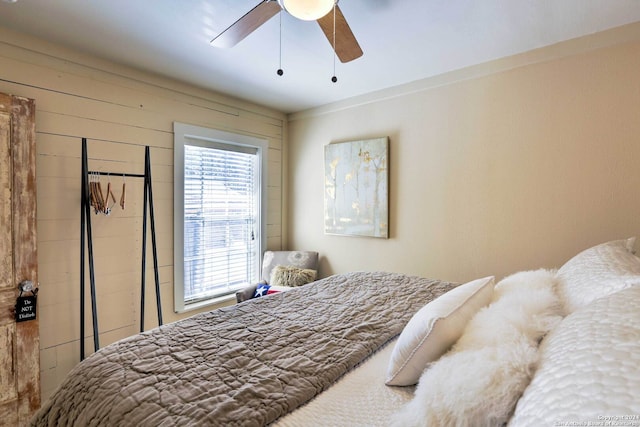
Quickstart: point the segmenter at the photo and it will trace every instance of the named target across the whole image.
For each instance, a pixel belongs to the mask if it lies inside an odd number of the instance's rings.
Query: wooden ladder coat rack
[[[113,172],[91,171],[88,168],[87,139],[82,137],[82,171],[81,194],[81,228],[80,251],[80,360],[84,359],[85,353],[84,343],[85,329],[85,240],[87,245],[91,301],[94,351],[99,350],[99,334],[97,314],[97,309],[91,218],[91,208],[89,186],[89,175],[110,175],[144,179],[144,200],[142,234],[141,291],[140,322],[140,332],[144,332],[146,261],[147,215],[150,222],[154,271],[158,325],[163,325],[159,280],[157,250],[151,179],[150,147],[145,145],[145,169],[144,174],[138,174]]]

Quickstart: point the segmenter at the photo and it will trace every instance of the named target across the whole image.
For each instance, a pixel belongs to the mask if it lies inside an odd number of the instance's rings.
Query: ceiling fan
[[[262,0],[261,2],[213,39],[210,41],[213,46],[226,48],[234,46],[282,10],[299,19],[317,21],[341,62],[345,63],[361,57],[363,53],[345,18],[337,4],[339,0]]]

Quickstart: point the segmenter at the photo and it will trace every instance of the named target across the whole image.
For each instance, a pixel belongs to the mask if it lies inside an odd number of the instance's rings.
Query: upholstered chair
[[[253,298],[259,285],[264,284],[270,284],[272,273],[277,266],[292,267],[317,271],[319,254],[314,251],[265,251],[263,259],[261,281],[237,292],[236,293],[236,299],[238,303]]]

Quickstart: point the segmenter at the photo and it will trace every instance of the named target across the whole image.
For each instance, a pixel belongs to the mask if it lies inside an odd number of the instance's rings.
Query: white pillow
[[[607,424],[603,422],[605,416],[620,416],[618,425],[632,425],[624,423],[625,415],[635,415],[635,426],[640,412],[640,340],[640,287],[634,286],[597,300],[569,315],[543,339],[539,349],[540,361],[532,380],[519,401],[508,426],[595,425],[599,419],[604,425],[617,425],[613,423]]]
[[[560,280],[560,295],[563,301],[566,313],[570,313],[581,307],[585,306],[597,299],[614,293],[640,283],[640,259],[632,253],[636,238],[632,238],[607,242],[585,250],[574,257],[562,266],[558,271],[558,276]]]
[[[416,384],[427,364],[436,360],[450,348],[462,334],[467,323],[481,308],[489,304],[493,295],[494,283],[494,276],[475,280],[455,288],[432,301],[417,312],[404,328],[393,350],[388,367],[386,381],[386,385],[405,386]]]

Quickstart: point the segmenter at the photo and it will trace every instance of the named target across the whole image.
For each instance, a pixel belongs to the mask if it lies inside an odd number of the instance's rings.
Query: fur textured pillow
[[[299,268],[297,267],[289,267],[280,265],[276,265],[272,270],[269,284],[272,286],[283,286],[294,287],[301,286],[314,281],[317,273],[316,270]]]
[[[460,338],[449,352],[428,367],[422,374],[413,399],[392,420],[394,426],[458,426],[500,426],[507,422],[513,411],[518,400],[530,381],[537,361],[537,347],[542,337],[562,319],[562,307],[555,293],[556,283],[555,272],[546,270],[515,273],[496,284],[492,303],[478,312],[471,320]]]

